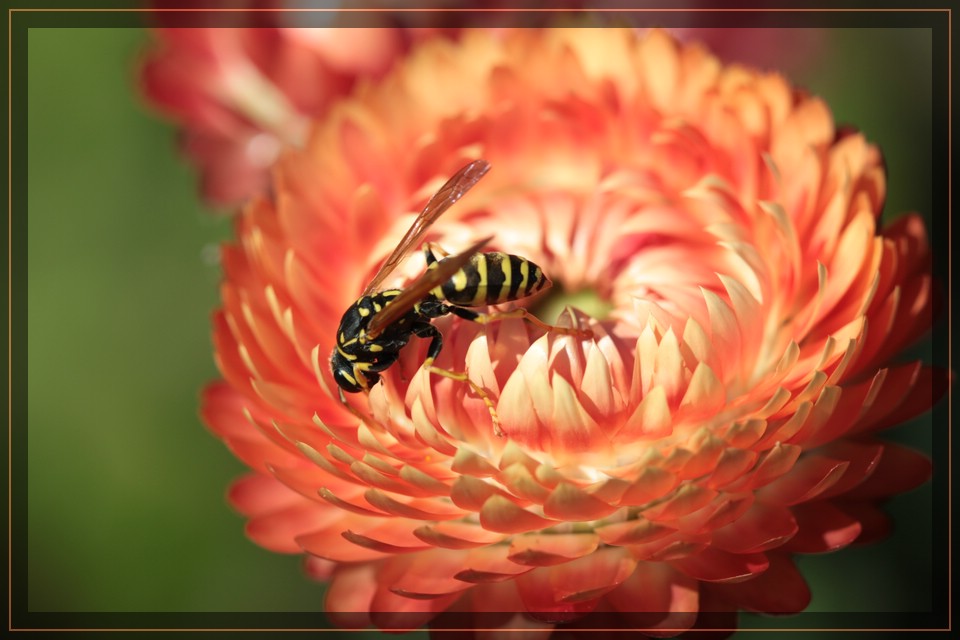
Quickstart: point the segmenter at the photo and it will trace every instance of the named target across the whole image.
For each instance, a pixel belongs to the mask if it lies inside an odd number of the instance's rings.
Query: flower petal
[[[595,497],[569,483],[564,482],[557,486],[543,505],[544,515],[558,520],[581,521],[593,520],[604,517],[616,511],[617,507]]]
[[[695,555],[676,559],[672,561],[673,566],[682,571],[690,577],[707,582],[738,582],[749,580],[766,571],[769,565],[769,560],[763,553],[741,554],[729,553],[712,548],[708,548]]]
[[[497,495],[493,495],[484,502],[480,512],[480,521],[483,527],[492,531],[504,533],[521,533],[545,528],[552,525],[553,521],[536,515],[518,506],[507,498]]]
[[[597,548],[600,539],[594,534],[555,535],[527,534],[515,537],[511,540],[509,559],[520,564],[538,566],[543,566],[559,564],[593,553]]]
[[[779,547],[796,535],[799,529],[798,524],[790,510],[784,507],[776,507],[756,502],[744,515],[730,524],[714,532],[714,544],[719,548],[732,553],[741,554],[758,553]]]
[[[643,631],[650,636],[673,635],[678,630],[689,628],[696,619],[700,603],[698,584],[695,580],[675,570],[667,563],[640,562],[630,577],[608,594],[607,599],[616,610],[623,614],[631,627]],[[655,630],[663,630],[662,634],[650,632]]]
[[[858,521],[827,501],[820,501],[796,506],[792,509],[800,530],[785,546],[785,550],[797,553],[821,553],[835,550],[846,546],[855,541],[863,529]]]
[[[558,622],[575,618],[594,609],[598,598],[612,590],[626,579],[633,571],[637,563],[619,549],[607,549],[596,552],[585,558],[550,567],[541,567],[519,577],[517,583],[521,598],[528,611],[539,619]]]
[[[720,584],[715,587],[722,596],[748,610],[780,615],[796,613],[806,608],[810,601],[811,596],[808,585],[789,557],[782,554],[769,554],[769,569],[752,579],[740,582]]]

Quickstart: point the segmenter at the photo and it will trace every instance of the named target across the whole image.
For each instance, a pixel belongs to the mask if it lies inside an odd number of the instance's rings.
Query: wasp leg
[[[456,372],[434,366],[433,363],[442,349],[442,335],[436,327],[428,322],[414,324],[413,330],[414,334],[423,338],[429,337],[431,341],[423,365],[428,372],[446,377],[456,381],[466,383],[484,403],[490,415],[495,435],[499,437],[504,436],[496,409],[488,393],[481,387],[471,380],[466,372]]]
[[[439,254],[439,259],[447,258],[450,255],[440,247],[432,243],[426,243],[424,247],[426,262],[428,266],[437,262]]]
[[[507,312],[499,312],[488,314],[481,314],[465,308],[452,305],[445,305],[448,311],[462,318],[484,325],[508,319],[522,319],[545,331],[550,331],[587,340],[592,339],[594,335],[591,329],[576,329],[547,324],[537,318],[524,308],[519,307]]]

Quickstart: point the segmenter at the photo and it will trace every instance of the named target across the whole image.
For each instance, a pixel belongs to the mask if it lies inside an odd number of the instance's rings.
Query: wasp
[[[525,258],[501,252],[480,252],[493,237],[483,238],[457,255],[437,257],[429,243],[424,249],[428,270],[406,288],[377,291],[380,285],[420,242],[431,225],[487,173],[490,164],[483,160],[476,160],[462,168],[432,196],[406,233],[358,298],[344,313],[337,332],[336,347],[331,357],[332,374],[340,390],[341,401],[353,411],[342,392],[369,391],[380,379],[380,374],[397,361],[401,351],[413,336],[430,340],[423,366],[433,373],[467,383],[485,403],[491,415],[496,433],[502,435],[495,409],[487,394],[463,372],[445,370],[432,365],[442,349],[443,336],[431,320],[450,314],[471,321],[485,324],[510,318],[522,318],[543,329],[588,338],[591,332],[545,324],[521,307],[510,311],[484,314],[468,308],[493,305],[521,299],[547,289],[552,284],[540,267]]]

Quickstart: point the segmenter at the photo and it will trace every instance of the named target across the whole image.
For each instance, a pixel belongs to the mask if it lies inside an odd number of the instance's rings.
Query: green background
[[[211,354],[209,315],[217,304],[219,269],[213,257],[217,243],[230,235],[230,224],[199,205],[195,176],[176,151],[174,128],[146,109],[135,88],[136,60],[150,38],[148,32],[135,29],[30,29],[28,51],[28,272],[12,274],[14,287],[28,285],[28,599],[30,611],[320,611],[324,587],[302,576],[299,557],[274,554],[254,546],[243,536],[243,520],[228,508],[224,496],[228,483],[245,469],[198,420],[198,392],[216,373]],[[870,30],[830,30],[817,57],[790,71],[793,81],[828,99],[839,122],[854,122],[885,150],[889,171],[888,213],[915,210],[931,215],[931,38],[929,30]],[[882,544],[799,560],[814,594],[811,611],[923,611],[931,608],[931,490],[929,485],[890,502],[898,526],[893,536]],[[933,423],[929,415],[890,432],[892,438],[930,452]],[[764,627],[765,618],[741,616],[743,626]],[[914,356],[928,353],[930,343],[913,350]]]

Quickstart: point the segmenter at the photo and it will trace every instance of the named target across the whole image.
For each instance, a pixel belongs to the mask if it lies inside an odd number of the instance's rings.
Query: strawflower
[[[931,467],[924,455],[877,439],[877,432],[928,410],[946,377],[920,363],[891,364],[892,357],[931,325],[930,256],[923,223],[912,213],[880,227],[886,186],[882,156],[860,133],[836,127],[827,106],[778,75],[721,63],[700,45],[679,43],[662,31],[561,29],[466,33],[459,43],[435,39],[419,46],[380,82],[361,86],[317,123],[303,149],[285,153],[275,171],[272,196],[255,199],[236,220],[237,242],[223,249],[222,308],[213,316],[216,359],[224,379],[204,392],[203,420],[252,471],[232,487],[229,500],[248,520],[247,535],[268,550],[305,555],[308,573],[329,583],[324,608],[339,626],[525,628],[602,624],[667,636],[693,627],[733,625],[737,609],[778,614],[803,611],[811,594],[793,558],[880,538],[889,525],[877,502],[925,482]],[[592,339],[544,331],[518,319],[484,326],[449,316],[433,321],[445,338],[437,366],[463,372],[490,397],[501,422],[498,436],[482,398],[464,383],[422,369],[427,340],[413,339],[371,392],[347,398],[364,420],[341,405],[328,365],[340,319],[439,185],[475,157],[490,161],[491,172],[432,226],[426,239],[452,254],[491,234],[490,248],[521,255],[540,265],[555,284],[547,299],[520,302],[542,309],[579,292],[586,310],[563,312],[557,322],[592,330]],[[401,265],[384,286],[404,288],[425,270],[419,253]]]

